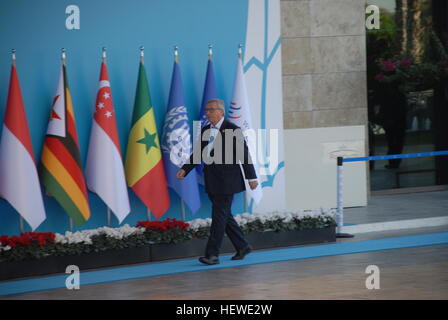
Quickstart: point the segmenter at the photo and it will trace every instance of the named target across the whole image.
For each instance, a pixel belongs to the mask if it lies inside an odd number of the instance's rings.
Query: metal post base
[[[336,238],[353,238],[354,236],[354,235],[346,233],[336,233]]]

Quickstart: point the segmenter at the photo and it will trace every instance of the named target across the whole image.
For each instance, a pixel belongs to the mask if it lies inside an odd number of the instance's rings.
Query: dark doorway
[[[447,23],[448,17],[447,0],[368,0],[366,5],[376,5],[380,10],[380,29],[367,30],[367,55],[369,134],[370,155],[403,154],[448,150],[448,91],[447,87],[448,61],[447,47],[448,41]],[[412,187],[421,187],[448,184],[448,156],[375,161],[370,163],[371,191],[379,190]]]

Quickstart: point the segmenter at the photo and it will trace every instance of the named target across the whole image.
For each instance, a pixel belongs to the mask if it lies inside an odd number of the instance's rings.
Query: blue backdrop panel
[[[11,60],[10,51],[14,47],[17,51],[17,66],[36,159],[39,162],[53,97],[55,93],[59,74],[61,47],[66,48],[69,86],[72,94],[82,157],[85,162],[98,84],[102,46],[107,47],[107,61],[122,150],[125,154],[136,87],[140,45],[145,46],[145,62],[159,133],[161,134],[168,98],[173,59],[173,45],[179,45],[180,63],[184,84],[186,104],[191,122],[198,119],[207,63],[208,44],[214,44],[214,63],[219,95],[227,104],[231,98],[236,61],[237,45],[245,42],[247,17],[247,1],[235,0],[197,0],[193,1],[175,0],[130,0],[125,2],[120,0],[70,1],[42,0],[5,0],[0,2],[0,118],[2,123],[6,104]],[[36,231],[64,232],[69,229],[69,219],[54,199],[44,196],[47,219]],[[19,221],[17,213],[6,201],[0,199],[0,234],[14,235],[19,233]],[[106,208],[96,195],[89,193],[92,214],[90,219],[81,229],[97,228],[106,224]],[[138,220],[147,220],[145,207],[129,189],[132,212],[123,222],[134,226]],[[65,23],[67,18],[66,7],[73,4],[80,8],[80,30],[67,30]],[[187,210],[187,221],[199,217],[209,217],[210,203],[202,189],[201,196],[203,204],[201,210],[194,216]],[[171,209],[162,219],[169,217],[181,218],[179,198],[171,191]],[[243,212],[243,199],[241,193],[234,200],[234,213]],[[117,226],[117,221],[114,217],[112,226]]]

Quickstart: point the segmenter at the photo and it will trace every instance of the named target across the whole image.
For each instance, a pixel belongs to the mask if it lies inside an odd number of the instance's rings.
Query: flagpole
[[[61,48],[61,57],[63,66],[66,66],[66,50],[65,48]],[[69,215],[70,231],[73,232],[74,230],[74,225],[73,220]]]
[[[185,204],[183,200],[180,200],[181,210],[182,220],[185,221],[186,219],[186,211]]]
[[[111,212],[110,208],[106,205],[107,215],[107,224],[110,228],[112,225],[112,221]],[[102,63],[106,64],[106,47],[102,47]]]
[[[186,221],[185,220],[186,215],[185,212],[185,206],[184,202],[180,197],[180,202],[181,212],[182,220]],[[174,58],[176,63],[180,62],[179,61],[179,57],[178,46],[174,46]]]
[[[70,232],[73,232],[74,230],[74,225],[73,220],[70,216],[69,220],[70,226]]]
[[[64,48],[61,49],[61,53],[62,63],[65,68],[66,66],[66,49]],[[69,216],[70,227],[70,231],[73,232],[74,230],[74,223],[73,219]]]
[[[23,217],[19,214],[19,223],[20,233],[24,233],[25,231],[24,225],[24,221]],[[12,49],[11,52],[12,60],[12,64],[15,68],[16,66],[16,49]]]
[[[144,46],[140,46],[140,63],[143,64],[144,64]],[[151,212],[149,208],[147,208],[147,213],[148,221],[151,221]]]
[[[248,201],[247,192],[245,189],[243,199],[243,209],[245,213],[247,212],[248,208]],[[238,46],[238,59],[242,59],[242,49],[243,45],[240,43]]]
[[[25,233],[24,221],[23,217],[19,215],[19,226],[21,235],[23,233]]]
[[[111,211],[109,207],[107,206],[106,205],[107,209],[107,223],[109,227],[113,226],[110,224],[112,224],[111,219],[112,221],[111,215]]]

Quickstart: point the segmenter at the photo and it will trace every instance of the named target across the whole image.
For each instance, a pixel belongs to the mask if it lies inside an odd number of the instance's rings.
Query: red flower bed
[[[180,230],[185,230],[188,228],[189,224],[181,220],[173,219],[167,218],[169,219],[167,219],[163,221],[139,221],[137,225],[137,227],[142,227],[146,229],[153,230],[157,230],[164,231],[177,229]]]
[[[48,243],[54,243],[55,238],[55,234],[48,232],[39,233],[35,232],[26,232],[28,233],[23,233],[19,236],[14,236],[10,237],[6,235],[0,237],[0,244],[3,246],[17,247],[22,246],[26,246],[36,244],[42,247]]]

